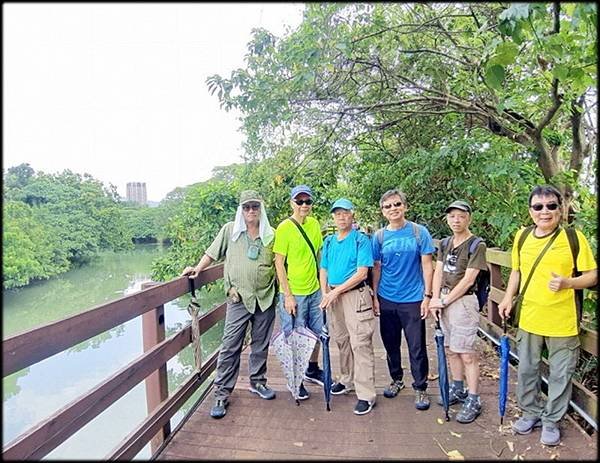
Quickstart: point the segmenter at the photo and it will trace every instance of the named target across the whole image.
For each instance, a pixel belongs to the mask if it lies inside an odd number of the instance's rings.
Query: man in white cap
[[[257,191],[247,190],[242,192],[234,221],[224,225],[215,239],[205,252],[196,267],[186,267],[182,273],[193,278],[214,262],[224,258],[224,275],[225,289],[228,296],[226,317],[221,350],[219,354],[214,389],[215,403],[209,414],[214,418],[221,418],[225,415],[239,372],[241,351],[247,327],[251,323],[251,352],[249,356],[249,390],[264,399],[270,400],[275,398],[275,393],[266,383],[267,358],[269,343],[275,321],[276,290],[272,248],[274,239],[274,231],[269,224],[263,201]]]
[[[321,294],[318,272],[318,264],[322,240],[320,224],[315,218],[310,216],[312,210],[313,198],[312,190],[307,185],[298,185],[292,189],[290,202],[293,212],[292,216],[284,220],[278,225],[273,250],[275,254],[275,266],[280,286],[278,310],[282,329],[285,333],[291,332],[294,326],[306,326],[318,336],[323,326],[322,313],[320,308]],[[323,371],[318,367],[319,343],[317,343],[311,356],[304,379],[323,386]],[[299,400],[305,400],[310,397],[302,382],[300,389]],[[296,317],[294,322],[292,316]]]
[[[321,262],[320,277],[323,296],[320,306],[330,314],[328,321],[333,338],[339,348],[341,378],[331,386],[331,393],[335,395],[348,393],[351,389],[355,388],[358,401],[354,409],[355,414],[362,415],[370,412],[375,405],[376,395],[374,373],[374,353],[372,339],[376,324],[372,301],[372,292],[367,282],[368,268],[373,266],[373,260],[370,239],[364,234],[353,228],[354,210],[353,204],[347,199],[341,198],[334,202],[330,210],[338,231],[335,235],[330,235],[324,242]]]
[[[455,417],[459,423],[470,423],[480,415],[482,408],[478,389],[480,373],[478,355],[475,345],[479,326],[479,304],[476,294],[476,280],[479,272],[487,270],[485,243],[469,230],[472,209],[469,204],[457,199],[446,208],[446,221],[454,235],[441,241],[433,279],[433,297],[429,307],[436,317],[441,309],[440,321],[445,337],[445,344],[447,348],[449,364],[453,380],[449,390],[449,406],[461,401],[462,407]],[[468,390],[464,390],[463,377],[466,378]],[[438,404],[443,404],[440,397]]]

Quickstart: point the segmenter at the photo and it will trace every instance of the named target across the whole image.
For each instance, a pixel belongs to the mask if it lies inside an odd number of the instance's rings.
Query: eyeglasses
[[[305,204],[307,205],[311,205],[313,204],[313,200],[311,199],[295,199],[294,201],[297,205],[301,206]]]
[[[384,209],[389,209],[393,207],[399,207],[403,204],[401,203],[403,202],[399,201],[394,203],[388,204],[383,204],[382,207]]]
[[[260,209],[260,204],[244,204],[243,203],[242,208],[244,211],[248,211],[251,209],[255,211]]]
[[[530,206],[534,211],[541,211],[545,206],[547,210],[553,211],[558,209],[559,205],[560,204],[554,203],[552,203],[546,204],[537,203]]]

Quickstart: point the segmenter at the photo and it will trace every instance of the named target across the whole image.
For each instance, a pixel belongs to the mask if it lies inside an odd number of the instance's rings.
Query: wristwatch
[[[433,294],[431,293],[426,293],[425,292],[424,297],[427,298],[431,299],[433,296]]]
[[[443,307],[445,308],[447,305],[447,304],[444,298],[442,298],[440,299],[442,306]]]

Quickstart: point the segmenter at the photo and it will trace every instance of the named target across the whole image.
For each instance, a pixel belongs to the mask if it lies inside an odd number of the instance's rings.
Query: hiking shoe
[[[398,394],[405,386],[402,380],[398,379],[391,382],[389,386],[385,388],[383,393],[386,398],[393,398],[397,396]]]
[[[265,384],[260,383],[250,384],[249,391],[257,394],[263,399],[268,400],[273,400],[276,396],[275,392],[269,387]]]
[[[536,417],[530,418],[532,417],[526,417],[524,416],[520,418],[516,422],[512,424],[512,430],[519,434],[525,435],[530,433],[535,428],[541,426],[540,418]]]
[[[214,406],[212,407],[210,411],[210,415],[212,418],[219,419],[225,416],[226,414],[229,403],[227,399],[217,399]]]
[[[348,388],[343,384],[339,382],[335,382],[331,387],[331,394],[335,395],[348,394],[349,392],[349,388]]]
[[[460,402],[463,403],[468,396],[468,392],[465,390],[459,390],[452,386],[449,386],[449,401],[448,405],[450,406]],[[437,401],[436,401],[438,405],[442,406],[444,405],[441,396],[437,396]]]
[[[415,407],[419,410],[427,410],[430,406],[430,402],[427,394],[425,390],[421,391],[416,389],[415,394]]]
[[[305,400],[309,399],[310,395],[302,383],[300,386],[299,391],[298,400]]]
[[[372,410],[375,405],[375,401],[371,401],[359,400],[358,401],[354,409],[354,414],[361,415],[367,414],[368,413]]]
[[[482,408],[480,401],[469,396],[464,402],[462,406],[460,411],[456,414],[456,421],[464,424],[473,422],[477,417],[481,414]]]
[[[318,368],[316,368],[312,370],[306,370],[304,377],[304,379],[305,379],[311,382],[319,385],[322,386],[324,385],[323,376],[323,370],[317,367]]]
[[[554,424],[549,424],[547,425],[543,425],[541,435],[540,442],[545,445],[550,446],[557,446],[560,442],[560,431],[558,427]]]

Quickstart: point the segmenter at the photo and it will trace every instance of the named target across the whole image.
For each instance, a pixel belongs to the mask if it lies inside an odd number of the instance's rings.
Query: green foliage
[[[103,249],[123,250],[131,248],[132,244],[124,225],[123,214],[114,187],[105,188],[102,183],[87,174],[82,176],[67,170],[59,174],[36,173],[28,164],[21,164],[4,172],[3,249],[3,288],[23,286],[36,279],[45,279],[66,271],[72,266],[87,262]]]

